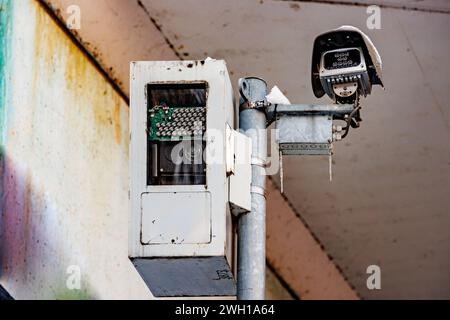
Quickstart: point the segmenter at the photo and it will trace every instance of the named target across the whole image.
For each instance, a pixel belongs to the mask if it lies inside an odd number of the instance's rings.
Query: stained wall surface
[[[39,2],[31,0],[1,0],[0,58],[1,92],[0,96],[1,170],[0,263],[0,283],[13,297],[19,299],[114,299],[123,298],[138,299],[153,298],[129,260],[127,242],[129,204],[128,195],[128,107],[126,102],[99,71],[49,15]]]

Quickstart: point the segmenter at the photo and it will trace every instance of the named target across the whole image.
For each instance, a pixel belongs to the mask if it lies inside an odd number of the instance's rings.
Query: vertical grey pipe
[[[240,128],[252,141],[252,163],[251,212],[245,214],[240,217],[238,227],[238,257],[237,280],[237,295],[239,300],[264,300],[265,296],[266,238],[266,210],[265,187],[265,165],[267,157],[267,143],[266,116],[264,111],[256,108],[244,108],[240,113]],[[263,80],[255,78],[248,78],[244,80],[248,90],[246,96],[250,103],[264,100],[267,93],[267,86]]]

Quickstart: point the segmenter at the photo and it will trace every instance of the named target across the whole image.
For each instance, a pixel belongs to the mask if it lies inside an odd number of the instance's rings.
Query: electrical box
[[[251,143],[247,137],[235,131],[234,96],[225,61],[209,59],[205,61],[165,61],[131,62],[131,83],[130,124],[131,138],[130,161],[130,185],[131,213],[129,239],[129,257],[154,295],[158,297],[199,296],[234,296],[236,290],[232,267],[234,235],[232,223],[232,214],[250,211]]]

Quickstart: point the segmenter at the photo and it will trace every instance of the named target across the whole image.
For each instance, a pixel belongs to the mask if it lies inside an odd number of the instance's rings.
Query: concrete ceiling
[[[377,5],[383,8],[392,8],[408,10],[418,10],[428,12],[450,13],[450,2],[447,0],[356,0],[320,0],[316,1],[312,0],[309,2],[324,3],[329,3],[339,5],[339,4],[343,5],[362,6]],[[308,0],[304,1],[297,1],[300,2],[307,2]]]
[[[448,34],[450,30],[449,1],[370,1],[382,6],[382,30],[367,30],[365,1],[359,1],[357,5],[345,3],[354,1],[225,1],[185,0],[182,5],[176,0],[141,0],[130,15],[119,24],[111,24],[104,31],[91,29],[91,37],[97,45],[105,44],[105,48],[91,47],[102,65],[116,66],[114,70],[105,69],[114,77],[126,80],[129,60],[174,59],[202,59],[207,56],[226,59],[234,84],[241,76],[254,75],[265,78],[270,85],[278,85],[292,101],[303,103],[329,102],[325,99],[317,101],[311,91],[309,71],[312,41],[317,34],[344,24],[352,24],[367,32],[379,49],[383,58],[386,92],[376,87],[373,95],[363,101],[363,126],[335,146],[333,183],[328,182],[327,158],[285,158],[285,193],[300,217],[304,220],[363,298],[450,298],[450,196],[450,109],[448,105],[450,82],[448,60],[450,53]],[[380,264],[382,275],[382,291],[369,291],[366,287],[366,267],[372,264]],[[107,2],[112,12],[123,7],[120,0]],[[128,93],[128,83],[117,81],[124,92]],[[82,8],[83,15],[89,19],[96,15]],[[160,47],[138,40],[150,38]],[[133,36],[127,36],[122,30],[133,30]],[[108,33],[116,44],[107,44]],[[103,37],[103,41],[95,41],[95,37]],[[115,46],[120,52],[110,52]],[[116,34],[124,35],[119,40]]]

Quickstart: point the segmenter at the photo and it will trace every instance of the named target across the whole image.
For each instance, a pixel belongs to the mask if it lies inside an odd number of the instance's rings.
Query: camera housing
[[[355,104],[358,100],[359,96],[366,96],[372,92],[372,85],[383,85],[381,78],[382,68],[382,62],[377,50],[370,39],[360,30],[351,26],[343,26],[343,27],[330,31],[318,36],[314,42],[311,76],[313,91],[316,97],[320,98],[326,93],[336,104]]]

